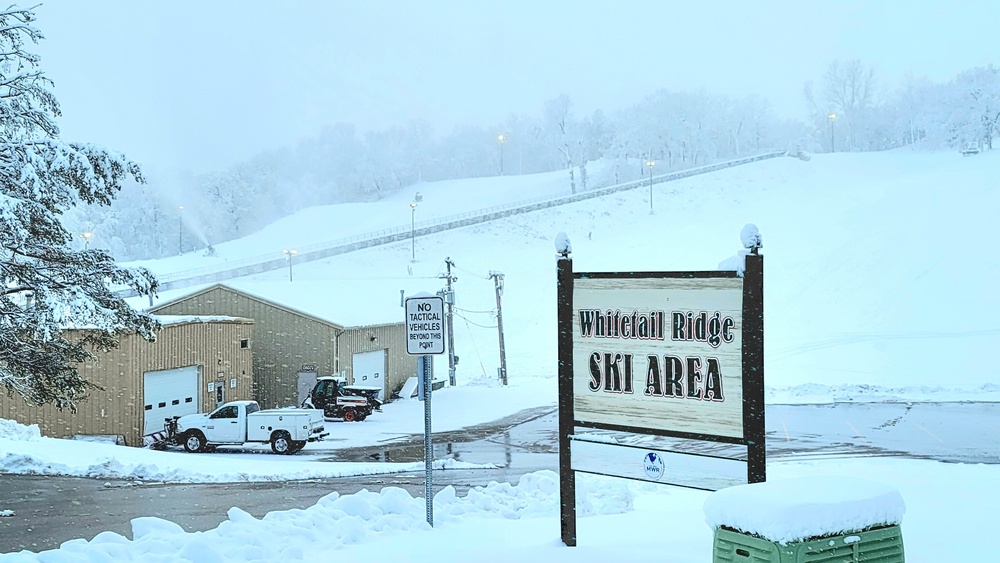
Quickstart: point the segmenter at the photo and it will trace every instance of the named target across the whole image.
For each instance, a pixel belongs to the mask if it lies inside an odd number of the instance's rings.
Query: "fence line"
[[[516,215],[604,196],[619,192],[676,180],[782,156],[786,152],[773,152],[679,171],[637,180],[566,196],[545,197],[526,200],[418,222],[411,228],[404,226],[376,231],[301,247],[294,259],[298,262],[308,262],[367,248],[403,241],[414,237],[427,235]],[[161,291],[176,289],[225,280],[287,267],[287,258],[270,258],[269,254],[232,261],[222,271],[216,267],[208,267],[166,274],[157,276]],[[123,297],[133,297],[137,295],[133,290],[124,290],[116,293]]]

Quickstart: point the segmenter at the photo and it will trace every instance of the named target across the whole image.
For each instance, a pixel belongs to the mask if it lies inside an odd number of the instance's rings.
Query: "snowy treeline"
[[[578,116],[566,95],[548,101],[537,115],[515,115],[493,126],[461,126],[442,136],[436,135],[429,123],[418,121],[380,131],[362,131],[350,123],[324,127],[317,136],[301,140],[298,144],[265,152],[223,171],[195,176],[165,176],[147,168],[148,183],[123,190],[112,209],[90,209],[73,218],[80,233],[93,232],[90,244],[108,249],[121,260],[155,258],[187,252],[243,236],[299,209],[316,205],[377,200],[417,182],[498,175],[510,175],[567,170],[567,194],[636,179],[650,171],[646,163],[652,158],[656,174],[788,146],[788,140],[802,137],[803,125],[778,121],[765,100],[757,97],[737,100],[716,96],[660,91],[611,116],[600,111]],[[594,161],[604,161],[603,175],[587,169]],[[336,225],[317,225],[330,230],[331,238],[336,238]]]
[[[812,143],[804,148],[818,152],[883,150],[916,144],[927,149],[963,149],[972,145],[980,150],[993,149],[993,138],[1000,136],[1000,70],[992,65],[964,71],[945,83],[937,83],[909,76],[894,90],[881,87],[876,71],[859,60],[832,63],[827,69],[817,90],[808,82],[805,88],[805,95],[812,109]]]

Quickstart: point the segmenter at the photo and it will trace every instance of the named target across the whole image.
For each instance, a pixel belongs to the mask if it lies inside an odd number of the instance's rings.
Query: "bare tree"
[[[869,118],[876,104],[876,84],[874,71],[859,60],[855,59],[847,62],[836,61],[830,64],[823,76],[822,95],[829,112],[836,115],[836,127],[842,131],[841,137],[846,140],[846,150],[866,149],[869,140],[861,136],[870,125]]]

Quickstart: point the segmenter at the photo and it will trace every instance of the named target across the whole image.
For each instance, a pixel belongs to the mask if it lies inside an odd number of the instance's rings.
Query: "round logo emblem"
[[[644,470],[649,479],[658,480],[663,476],[664,470],[664,463],[661,457],[656,452],[648,452],[643,460]]]

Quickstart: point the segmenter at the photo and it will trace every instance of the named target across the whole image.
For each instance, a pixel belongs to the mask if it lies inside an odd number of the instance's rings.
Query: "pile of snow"
[[[868,403],[961,402],[996,401],[1000,394],[1000,384],[985,384],[969,388],[955,388],[939,386],[907,386],[891,387],[866,384],[846,385],[848,384],[832,385],[812,383],[782,388],[766,387],[766,404],[820,404],[857,402]]]
[[[15,514],[13,510],[0,510],[0,517],[11,517],[15,516]]]
[[[811,538],[832,536],[861,531],[878,526],[901,524],[906,505],[896,489],[883,484],[856,478],[840,477],[803,477],[799,478],[743,485],[718,491],[709,496],[704,505],[706,523],[713,529],[726,526],[784,544],[801,541]]]
[[[39,440],[41,437],[39,427],[34,424],[26,426],[14,421],[0,418],[0,440],[25,441]]]
[[[164,452],[92,442],[37,437],[36,427],[36,438],[29,441],[0,441],[0,473],[19,474],[63,475],[95,478],[182,483],[262,482],[389,474],[424,470],[424,462],[402,463],[365,462],[359,463],[319,461],[324,456],[298,455],[292,458],[266,453],[194,455],[180,451]],[[493,464],[474,464],[451,459],[433,461],[434,468],[440,470],[493,468]]]
[[[729,257],[719,263],[718,269],[724,271],[737,271],[741,276],[745,273],[746,257],[751,253],[746,250],[740,250],[737,254]]]
[[[493,482],[486,486],[473,488],[464,499],[456,497],[453,488],[447,487],[435,496],[435,511],[439,505],[451,517],[483,513],[508,519],[558,515],[560,503],[558,473],[546,470],[521,476],[517,485]],[[581,517],[605,514],[618,514],[630,511],[633,507],[633,496],[625,481],[586,475],[577,480],[577,515]]]
[[[59,550],[37,554],[25,551],[0,558],[15,563],[34,561],[197,561],[201,562],[270,561],[316,561],[329,559],[329,550],[357,544],[384,542],[405,532],[429,533],[434,531],[426,522],[425,499],[413,497],[403,489],[388,486],[379,492],[362,491],[349,495],[329,494],[307,509],[272,512],[259,519],[236,507],[228,511],[228,519],[211,531],[188,533],[174,522],[152,517],[135,518],[132,522],[132,540],[112,532],[101,532],[90,541],[79,539],[63,543]],[[481,521],[485,519],[559,518],[559,475],[549,470],[523,476],[517,485],[492,483],[486,487],[477,487],[464,497],[458,497],[451,486],[442,490],[434,497],[434,520],[436,526],[460,523],[473,518]],[[584,477],[578,480],[577,494],[587,507],[579,516],[620,514],[632,509],[632,497],[626,481]]]
[[[545,561],[549,563],[603,563],[609,561],[667,560],[673,563],[701,563],[711,559],[713,530],[700,518],[709,492],[577,474],[577,507],[591,506],[577,518],[577,547],[567,548],[559,541],[560,525],[556,476],[549,471],[524,476],[516,486],[491,484],[459,498],[452,489],[444,489],[435,496],[434,529],[425,524],[425,502],[395,488],[343,496],[331,494],[307,509],[271,512],[258,519],[235,507],[228,511],[228,518],[213,530],[189,533],[170,521],[153,518],[133,519],[133,540],[112,532],[102,532],[91,540],[79,539],[66,542],[54,551],[0,554],[1,563],[145,561],[233,563],[283,561],[325,561],[331,559],[359,561],[397,561],[474,562]],[[995,526],[992,507],[1000,503],[1000,488],[982,485],[1000,480],[1000,465],[952,464],[894,458],[865,458],[768,464],[768,476],[776,482],[804,477],[863,479],[870,475],[892,475],[892,483],[906,499],[908,512],[904,529],[908,562],[993,561]],[[844,498],[833,499],[839,507]]]

